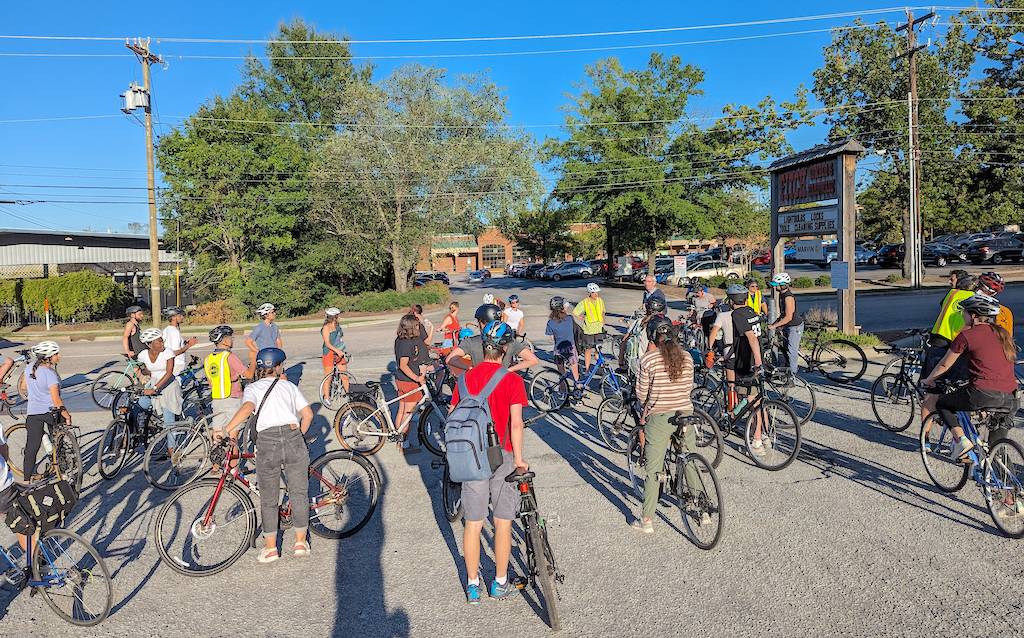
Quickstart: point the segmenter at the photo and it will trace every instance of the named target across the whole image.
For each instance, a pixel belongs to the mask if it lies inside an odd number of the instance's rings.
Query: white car
[[[684,286],[689,285],[691,279],[709,279],[716,276],[723,276],[729,279],[733,279],[737,280],[741,279],[747,274],[744,266],[737,264],[731,264],[725,261],[719,260],[708,260],[694,264],[688,268],[686,277],[680,278],[680,286]]]

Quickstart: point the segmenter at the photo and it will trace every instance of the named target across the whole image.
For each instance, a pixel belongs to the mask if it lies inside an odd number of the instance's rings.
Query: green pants
[[[653,518],[659,497],[661,487],[657,475],[664,471],[664,461],[672,436],[676,431],[676,426],[668,422],[676,413],[672,411],[649,415],[644,428],[645,437],[646,473],[642,511],[642,519]],[[683,438],[683,450],[690,452],[696,450],[696,427],[689,426]],[[696,485],[699,479],[696,470],[690,463],[684,469],[688,485]]]

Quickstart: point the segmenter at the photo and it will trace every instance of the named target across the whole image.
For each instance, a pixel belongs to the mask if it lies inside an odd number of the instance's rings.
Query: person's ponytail
[[[30,376],[34,381],[36,378],[36,372],[39,366],[46,361],[48,362],[48,358],[44,359],[45,358],[37,358],[33,364],[30,374]]]
[[[999,340],[1005,357],[1011,363],[1016,362],[1017,350],[1013,338],[1007,330],[1001,326],[994,324],[990,324]]]

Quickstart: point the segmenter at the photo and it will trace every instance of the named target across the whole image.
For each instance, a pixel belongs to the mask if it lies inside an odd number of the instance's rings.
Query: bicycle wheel
[[[353,375],[345,371],[338,370],[327,374],[324,378],[319,387],[321,405],[328,409],[335,409],[343,403],[347,394],[343,379],[347,379],[349,386],[355,382]]]
[[[987,506],[995,524],[1005,535],[1017,539],[1024,537],[1024,451],[1014,440],[1002,439],[995,444],[989,454],[990,468],[987,474],[984,489]]]
[[[449,522],[454,522],[463,515],[463,509],[461,499],[461,484],[451,480],[447,464],[445,464],[442,477],[442,502],[446,517]]]
[[[68,430],[57,436],[55,455],[59,471],[60,478],[67,480],[74,486],[76,493],[80,493],[84,474],[79,444],[73,431]]]
[[[108,371],[99,375],[90,387],[90,394],[94,402],[100,407],[105,409],[110,407],[114,396],[120,391],[131,386],[134,381],[131,375],[123,371]]]
[[[812,386],[804,379],[796,375],[792,375],[784,383],[781,379],[779,383],[766,384],[767,396],[771,399],[785,403],[790,407],[800,420],[801,425],[808,423],[816,411],[816,397]],[[792,384],[787,386],[787,382]]]
[[[7,442],[9,452],[9,456],[7,465],[11,470],[18,481],[24,479],[23,468],[24,453],[27,442],[27,429],[25,423],[16,423],[7,427],[4,431],[4,437]]]
[[[569,396],[569,388],[567,380],[557,370],[547,369],[538,373],[529,385],[529,400],[536,409],[542,412],[550,412],[559,410],[567,404]]]
[[[750,409],[746,416],[744,439],[748,454],[757,466],[769,471],[782,470],[793,462],[798,454],[801,443],[800,423],[799,419],[790,407],[784,403],[776,400],[764,399]],[[761,448],[754,447],[759,422],[761,427]]]
[[[542,600],[541,602],[548,616],[548,624],[551,629],[556,631],[561,628],[560,616],[557,605],[556,579],[558,578],[553,556],[547,536],[547,530],[541,526],[537,518],[530,518],[527,531],[534,553],[536,580]]]
[[[898,373],[903,359],[900,355],[891,359],[887,362],[883,366],[880,376],[886,374],[892,374],[894,375]]]
[[[317,458],[310,464],[308,492],[310,503],[310,530],[319,536],[332,539],[347,538],[355,534],[367,524],[375,510],[379,498],[380,482],[377,472],[370,461],[363,456],[346,451],[331,451]]]
[[[892,373],[887,373],[879,376],[872,385],[871,392],[871,406],[878,423],[888,430],[894,432],[901,432],[909,428],[917,414],[917,390],[911,385],[906,377]]]
[[[970,465],[961,463],[956,459],[951,458],[953,439],[952,431],[946,427],[937,413],[933,413],[923,422],[919,438],[919,451],[927,473],[932,482],[942,491],[950,493],[960,490],[967,482],[970,470]]]
[[[721,418],[723,412],[721,392],[709,388],[705,386],[695,386],[691,393],[691,402],[695,408],[699,408],[716,421]]]
[[[368,455],[378,452],[385,444],[384,428],[380,418],[375,414],[377,410],[373,405],[360,401],[352,401],[341,406],[335,415],[333,422],[334,433],[339,442],[346,449]]]
[[[695,406],[693,415],[687,419],[688,427],[696,427],[696,434],[697,452],[709,459],[713,467],[718,467],[722,460],[724,452],[723,437],[716,420],[703,410]]]
[[[600,391],[602,400],[610,398],[621,397],[623,396],[628,385],[628,383],[624,375],[614,371],[609,367],[606,374],[602,378],[600,384]]]
[[[206,478],[188,485],[173,493],[160,509],[154,522],[157,549],[163,562],[178,573],[192,577],[208,576],[221,572],[237,561],[251,546],[257,532],[257,513],[251,498],[240,486],[232,482],[225,483],[222,490],[217,493],[218,479]]]
[[[633,428],[626,423],[630,412],[620,397],[610,397],[603,400],[600,404],[597,411],[597,422],[600,435],[609,450],[621,453],[626,452],[629,441],[629,436]]]
[[[704,550],[709,550],[715,547],[721,538],[724,526],[724,505],[718,478],[712,466],[702,455],[698,454],[682,454],[677,458],[676,473],[676,489],[677,501],[683,523],[695,545]],[[685,477],[688,472],[694,477],[689,480]]]
[[[128,423],[122,418],[117,418],[112,421],[104,431],[97,447],[97,467],[100,474],[103,478],[109,480],[114,478],[123,468],[132,444]]]
[[[445,452],[444,439],[444,428],[446,416],[435,409],[433,404],[427,403],[417,419],[418,438],[421,444],[432,454],[439,457],[443,456]]]
[[[867,365],[867,358],[860,346],[846,339],[832,339],[820,345],[814,353],[814,359],[818,364],[821,371],[827,378],[838,383],[850,383],[859,379],[864,375]]]
[[[130,403],[132,396],[128,389],[122,389],[124,390],[119,390],[115,393],[110,405],[111,417],[116,419],[126,413]]]
[[[143,466],[147,480],[158,489],[172,491],[184,486],[203,476],[211,465],[210,460],[210,444],[201,424],[183,423],[165,429],[155,436],[146,448]],[[174,445],[173,452],[169,452],[172,440]]]
[[[80,536],[66,529],[55,529],[48,532],[39,539],[33,553],[32,570],[35,579],[48,582],[46,586],[35,588],[50,608],[65,621],[78,626],[95,626],[107,618],[113,603],[113,591],[111,574],[104,560],[97,550]]]

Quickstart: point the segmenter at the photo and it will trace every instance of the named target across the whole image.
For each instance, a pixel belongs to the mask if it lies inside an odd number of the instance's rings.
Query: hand
[[[193,346],[198,343],[198,339],[197,337],[193,337],[186,340],[185,345],[189,348]]]
[[[936,384],[936,380],[931,377],[927,377],[920,382],[923,387],[930,388],[934,387]]]
[[[146,396],[155,396],[156,394],[156,390],[154,389],[145,389],[142,393]]]
[[[515,469],[518,471],[525,472],[529,470],[529,465],[524,459],[520,458],[514,460]]]
[[[220,429],[212,430],[212,436],[214,443],[218,443],[227,436],[226,435],[225,431]]]
[[[709,351],[705,357],[705,367],[712,368],[714,364],[715,360],[715,354],[713,351]]]

